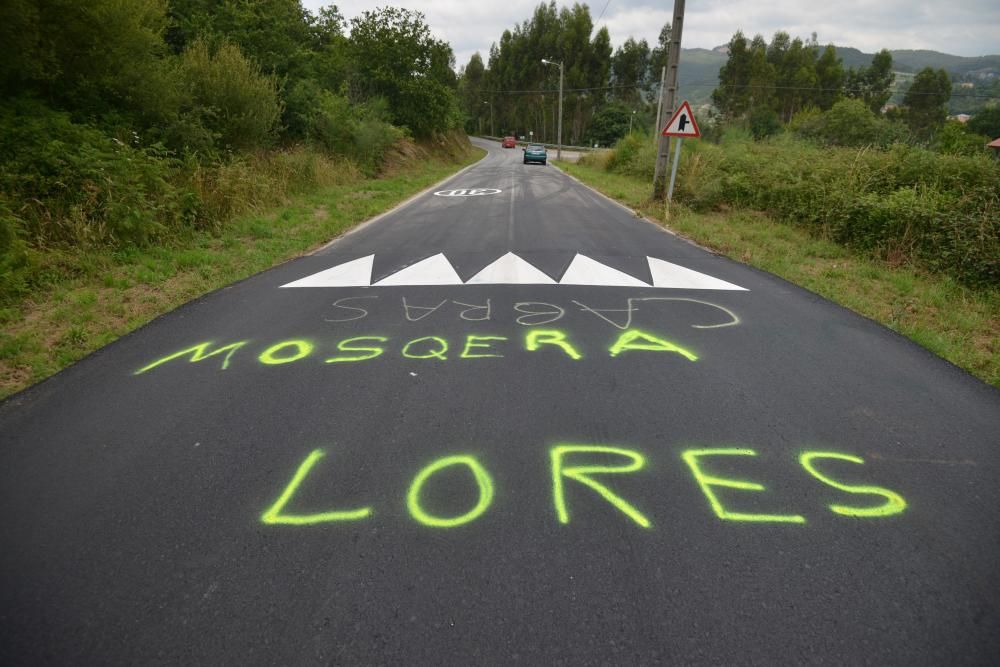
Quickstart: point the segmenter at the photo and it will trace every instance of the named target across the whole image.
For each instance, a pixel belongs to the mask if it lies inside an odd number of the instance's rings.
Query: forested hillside
[[[652,129],[671,25],[663,25],[655,45],[627,36],[616,49],[606,27],[596,29],[587,5],[558,8],[554,1],[538,5],[530,18],[506,30],[492,46],[486,60],[477,52],[461,70],[459,91],[466,129],[469,133],[515,134],[550,142],[556,142],[559,66],[542,63],[543,59],[564,64],[563,143],[610,145],[633,129]],[[841,98],[858,98],[876,111],[891,100],[900,106],[917,72],[927,68],[947,71],[952,92],[946,102],[949,113],[977,113],[1000,102],[1000,56],[966,58],[928,51],[887,51],[869,55],[853,48],[819,44],[814,36],[802,40],[779,30],[768,43],[761,34],[749,39],[738,32],[729,44],[715,49],[683,49],[678,72],[680,95],[705,113],[718,112],[729,116],[752,97],[782,100],[773,110],[787,121],[792,114],[807,107],[826,110]]]
[[[124,247],[182,235],[186,229],[210,229],[250,206],[267,204],[349,171],[377,174],[387,153],[403,137],[423,138],[461,126],[451,46],[432,37],[421,13],[389,7],[365,12],[348,23],[333,5],[311,14],[296,0],[221,2],[210,0],[9,0],[0,5],[0,39],[6,48],[0,71],[0,298],[24,293],[47,275],[41,253],[97,245]]]

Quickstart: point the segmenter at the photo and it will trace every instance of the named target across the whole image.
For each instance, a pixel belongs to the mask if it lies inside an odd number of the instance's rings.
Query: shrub
[[[872,114],[863,101],[855,99],[847,99],[837,102],[828,112],[818,113],[810,109],[792,118],[791,127],[799,136],[817,141],[826,145],[856,147],[871,145],[884,147],[908,139],[908,133],[904,125]]]
[[[19,100],[0,109],[0,189],[14,205],[28,239],[37,244],[59,242],[86,243],[144,243],[162,232],[165,220],[183,216],[181,195],[171,182],[177,162],[166,157],[158,147],[139,149],[94,128],[72,122],[68,114],[52,111],[37,102]]]
[[[624,137],[616,143],[611,156],[608,160],[607,167],[610,171],[652,180],[655,170],[657,143],[651,135],[644,133],[633,133]]]
[[[753,137],[758,140],[763,139],[778,134],[782,129],[782,125],[776,112],[768,108],[761,107],[754,110],[749,116],[748,121],[749,129]]]
[[[985,145],[991,141],[987,136],[974,133],[967,125],[956,121],[947,121],[938,132],[935,138],[935,149],[942,153],[956,155],[975,155],[984,153],[987,149]]]
[[[726,205],[761,210],[858,249],[899,263],[910,262],[951,275],[972,286],[1000,285],[1000,164],[986,155],[945,155],[915,146],[896,143],[887,150],[872,148],[821,147],[784,135],[766,143],[754,143],[743,129],[725,129],[722,143],[685,142],[674,198],[693,208],[704,209]],[[639,138],[624,138],[606,159],[607,169],[650,179],[655,152]],[[817,117],[812,112],[804,121]]]
[[[326,151],[352,159],[366,175],[373,176],[378,172],[390,147],[403,137],[403,133],[384,119],[388,116],[387,103],[379,98],[365,105],[354,105],[345,97],[321,90],[315,108],[306,121],[308,138]]]
[[[276,78],[262,74],[259,68],[244,57],[236,45],[223,43],[213,52],[205,41],[197,40],[179,57],[177,66],[180,78],[192,105],[189,114],[214,135],[222,147],[234,149],[253,149],[267,146],[271,141],[282,111]]]

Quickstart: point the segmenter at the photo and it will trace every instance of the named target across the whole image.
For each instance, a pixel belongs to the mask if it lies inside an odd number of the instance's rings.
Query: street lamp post
[[[495,136],[494,132],[493,111],[493,104],[489,101],[483,101],[483,104],[488,104],[490,108],[490,128],[491,132],[490,137]]]
[[[545,64],[558,65],[560,74],[559,93],[558,115],[557,128],[557,160],[561,160],[562,130],[562,125],[563,111],[562,113],[563,97],[564,65],[562,61],[558,62],[550,61],[542,58],[541,62]]]
[[[630,117],[629,135],[631,135],[632,131],[633,120],[635,116],[636,112],[636,110],[632,110]]]

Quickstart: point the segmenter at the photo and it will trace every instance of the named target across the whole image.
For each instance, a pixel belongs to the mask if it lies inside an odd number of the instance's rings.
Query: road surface
[[[0,405],[2,523],[0,661],[6,664],[987,664],[1000,656],[1000,393],[884,328],[770,275],[711,254],[644,221],[549,166],[521,165],[521,152],[484,143],[490,154],[455,178],[316,252],[193,301]]]

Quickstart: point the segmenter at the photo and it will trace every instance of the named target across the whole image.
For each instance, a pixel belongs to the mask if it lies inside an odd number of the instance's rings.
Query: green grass
[[[55,250],[44,258],[53,278],[19,302],[0,307],[0,399],[51,375],[132,330],[194,298],[264,270],[320,246],[350,228],[382,212],[480,158],[484,151],[471,148],[463,156],[423,155],[399,162],[385,178],[355,180],[294,198],[288,206],[236,218],[215,233],[194,233],[168,246],[91,251],[74,254]]]
[[[919,271],[909,266],[892,266],[886,262],[859,255],[832,241],[815,237],[804,229],[774,221],[762,213],[740,210],[698,214],[680,205],[665,206],[651,201],[651,182],[606,171],[599,166],[559,163],[561,169],[639,213],[706,247],[740,261],[775,274],[887,326],[988,383],[1000,387],[1000,292],[997,288],[971,289],[946,276]]]

